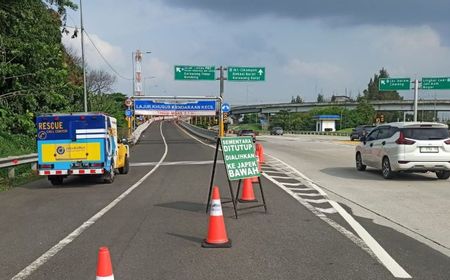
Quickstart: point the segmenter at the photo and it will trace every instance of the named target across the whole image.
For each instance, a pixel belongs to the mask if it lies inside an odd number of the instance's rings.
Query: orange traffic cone
[[[243,180],[243,187],[241,197],[241,198],[237,200],[242,203],[255,202],[257,201],[254,194],[253,187],[251,179],[247,178],[246,178],[244,179]]]
[[[264,163],[265,162],[264,155],[264,150],[262,144],[258,143],[256,145],[256,152],[258,156],[261,163]]]
[[[97,267],[96,280],[114,280],[114,276],[113,275],[111,262],[110,255],[109,251],[107,247],[102,247],[99,249]]]
[[[219,192],[219,188],[216,186],[214,186],[213,191],[211,203],[209,222],[208,229],[207,238],[202,241],[202,247],[207,248],[231,248],[231,240],[227,236],[222,210]]]

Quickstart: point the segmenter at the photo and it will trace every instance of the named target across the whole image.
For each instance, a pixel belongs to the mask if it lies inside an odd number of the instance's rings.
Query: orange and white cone
[[[227,236],[223,215],[218,187],[214,185],[213,191],[210,210],[210,214],[208,228],[207,238],[202,241],[202,247],[207,248],[231,248],[231,240]]]
[[[243,185],[241,197],[241,198],[237,200],[242,203],[255,202],[257,202],[257,200],[254,194],[252,182],[250,178],[246,178],[244,179],[243,180]]]
[[[99,249],[97,267],[96,280],[114,280],[114,276],[113,276],[111,260],[109,251],[107,247],[102,247]]]
[[[260,143],[256,144],[257,149],[256,149],[258,157],[259,157],[260,163],[265,163],[264,154],[264,150],[262,144],[258,144]]]

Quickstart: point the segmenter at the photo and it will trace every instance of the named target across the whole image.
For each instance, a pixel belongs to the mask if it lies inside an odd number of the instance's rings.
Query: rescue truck
[[[37,135],[38,167],[39,175],[49,176],[48,178],[53,185],[61,185],[66,177],[70,175],[96,176],[101,177],[105,183],[112,183],[116,173],[127,174],[129,170],[129,148],[126,139],[118,140],[116,119],[103,113],[70,113],[66,114],[46,114],[36,117]]]

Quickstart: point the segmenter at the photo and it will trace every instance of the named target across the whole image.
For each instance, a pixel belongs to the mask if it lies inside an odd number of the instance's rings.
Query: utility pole
[[[80,0],[80,11],[81,31],[81,42],[82,58],[83,78],[84,101],[84,111],[88,113],[87,95],[86,70],[85,63],[84,44],[84,30],[83,19],[82,4],[82,0]]]
[[[417,117],[418,111],[417,113],[418,107],[418,95],[419,83],[418,79],[415,79],[414,82],[414,122],[417,122]]]

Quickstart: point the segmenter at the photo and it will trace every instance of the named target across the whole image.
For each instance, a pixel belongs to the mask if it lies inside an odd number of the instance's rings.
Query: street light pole
[[[83,78],[84,101],[84,111],[88,113],[87,94],[86,75],[85,59],[84,48],[84,28],[83,21],[82,4],[82,0],[80,0],[80,11],[81,31],[81,44],[82,58]]]

